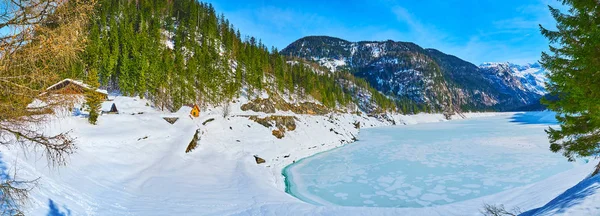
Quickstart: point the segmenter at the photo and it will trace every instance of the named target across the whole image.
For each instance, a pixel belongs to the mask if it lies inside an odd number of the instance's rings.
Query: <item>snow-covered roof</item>
[[[101,104],[101,111],[106,112],[110,111],[114,102],[105,102]]]
[[[46,91],[48,91],[66,82],[70,82],[76,85],[80,86],[89,90],[92,90],[92,88],[88,85],[83,82],[84,81],[79,80],[75,80],[67,78],[50,86],[51,87],[46,88]],[[96,89],[95,91],[103,94],[108,95],[108,94],[107,90],[101,89]]]
[[[96,89],[96,93],[97,92],[108,95],[108,91],[103,89]]]
[[[43,101],[38,99],[34,99],[31,103],[27,105],[27,108],[32,109],[36,109],[46,107],[48,104],[47,103]]]

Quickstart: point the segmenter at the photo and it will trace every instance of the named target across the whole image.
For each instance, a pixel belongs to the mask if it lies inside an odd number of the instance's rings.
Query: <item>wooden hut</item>
[[[197,107],[199,106],[195,104],[195,106],[194,104],[190,113],[191,116],[195,117],[199,117],[200,111],[199,107]]]
[[[102,114],[119,114],[119,110],[117,108],[115,103],[113,103],[110,105],[110,109],[107,103],[103,103],[101,110]]]
[[[65,79],[47,88],[45,92],[41,94],[67,94],[71,95],[76,94],[83,94],[88,91],[92,91],[92,88],[86,84],[81,81],[77,80],[67,79]],[[104,100],[108,100],[108,94],[106,90],[95,89],[95,93],[99,94]]]
[[[118,114],[119,112],[115,104],[116,103],[113,103],[109,112],[107,113],[112,114]]]

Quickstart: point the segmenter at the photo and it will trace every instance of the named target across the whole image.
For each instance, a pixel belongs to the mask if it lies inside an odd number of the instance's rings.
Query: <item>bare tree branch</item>
[[[59,79],[59,73],[70,70],[71,64],[77,60],[79,54],[85,47],[88,21],[94,7],[95,0],[1,0],[0,5],[0,28],[4,32],[0,36],[0,147],[9,147],[14,146],[35,151],[41,150],[46,157],[50,165],[66,165],[68,155],[73,153],[76,148],[74,139],[66,132],[55,134],[46,134],[44,128],[55,113],[70,108],[74,98],[68,97],[55,97],[43,93],[45,88]],[[22,215],[21,209],[29,195],[29,191],[36,181],[25,181],[17,180],[16,171],[11,177],[5,174],[5,178],[0,178],[0,211],[1,215]]]

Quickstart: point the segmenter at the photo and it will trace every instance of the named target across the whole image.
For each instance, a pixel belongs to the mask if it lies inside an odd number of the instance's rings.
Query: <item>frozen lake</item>
[[[283,172],[286,177],[287,192],[309,203],[325,205],[396,207],[425,207],[462,201],[496,193],[512,188],[536,182],[574,167],[561,155],[550,152],[547,138],[544,129],[555,123],[548,113],[527,113],[435,123],[367,129],[361,130],[359,141],[355,143],[301,160],[285,168]]]

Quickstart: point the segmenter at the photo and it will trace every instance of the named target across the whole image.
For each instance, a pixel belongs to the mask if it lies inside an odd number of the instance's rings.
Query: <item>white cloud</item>
[[[541,24],[545,26],[554,25],[554,21],[547,9],[547,4],[548,0],[541,0],[540,4],[525,5],[516,9],[514,18],[500,20],[493,22],[492,31],[478,31],[474,34],[450,35],[434,25],[422,22],[407,10],[399,6],[394,6],[392,10],[399,22],[406,24],[408,31],[398,33],[406,39],[427,48],[434,48],[446,53],[450,54],[471,62],[477,64],[487,61],[509,61],[517,63],[526,63],[536,62],[540,55],[541,51],[529,46],[525,47],[522,43],[526,43],[533,37],[540,37],[538,24]]]
[[[405,35],[409,38],[416,41],[412,41],[423,45],[434,44],[438,44],[448,38],[447,34],[437,29],[437,27],[432,25],[426,24],[422,22],[418,19],[406,9],[402,7],[398,6],[394,6],[392,11],[396,16],[397,20],[402,23],[406,24],[409,30]]]
[[[518,7],[515,12],[520,16],[509,19],[499,20],[493,23],[495,27],[499,29],[503,29],[524,30],[539,29],[539,25],[549,28],[553,28],[555,25],[555,21],[550,12],[548,8],[548,5],[561,10],[566,11],[566,8],[556,1],[554,0],[539,0],[538,3],[525,5]]]

